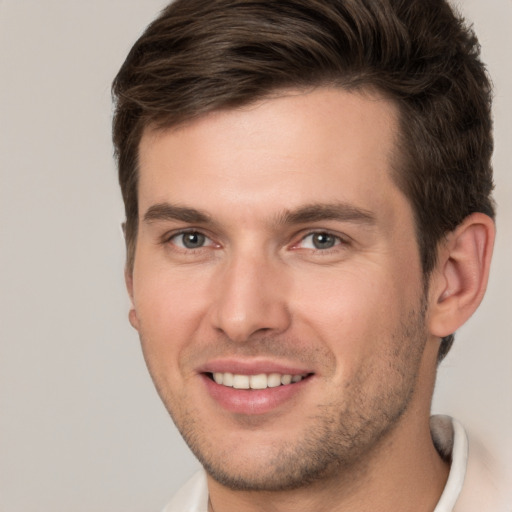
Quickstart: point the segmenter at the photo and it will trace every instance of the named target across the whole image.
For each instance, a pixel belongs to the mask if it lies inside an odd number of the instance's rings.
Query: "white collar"
[[[436,447],[442,456],[451,460],[451,465],[449,475],[445,487],[436,507],[433,512],[452,512],[462,489],[466,472],[468,456],[468,441],[466,433],[462,425],[451,417],[438,415],[430,418],[430,427],[433,440]]]

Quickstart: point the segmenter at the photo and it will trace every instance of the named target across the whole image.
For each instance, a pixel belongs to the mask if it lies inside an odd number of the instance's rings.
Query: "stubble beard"
[[[427,337],[425,323],[425,297],[418,308],[405,313],[399,326],[392,336],[387,353],[387,364],[375,368],[368,366],[340,391],[343,401],[336,400],[318,405],[314,411],[304,411],[304,430],[301,440],[282,441],[266,450],[271,454],[266,461],[258,463],[253,460],[237,461],[233,465],[229,462],[234,455],[228,447],[223,453],[211,445],[207,425],[200,424],[193,412],[183,409],[177,415],[171,400],[155,381],[159,393],[182,436],[209,475],[224,487],[239,491],[263,491],[270,492],[291,490],[345,475],[345,479],[353,479],[366,470],[366,465],[383,440],[397,425],[408,407],[415,392],[420,363]],[[385,369],[387,373],[380,375],[374,374]]]

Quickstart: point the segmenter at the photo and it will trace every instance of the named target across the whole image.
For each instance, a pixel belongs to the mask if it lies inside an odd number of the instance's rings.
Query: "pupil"
[[[324,233],[318,233],[314,235],[313,239],[313,243],[316,249],[324,249],[333,247],[335,243],[335,241],[334,237],[328,234]]]
[[[184,246],[191,249],[200,247],[204,244],[205,238],[205,236],[199,233],[188,233],[183,236],[183,242]]]

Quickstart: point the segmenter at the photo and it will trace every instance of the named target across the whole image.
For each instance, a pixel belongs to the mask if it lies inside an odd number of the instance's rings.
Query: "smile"
[[[255,375],[234,374],[227,372],[215,372],[211,374],[214,381],[220,385],[236,389],[246,390],[250,389],[259,390],[278,387],[298,383],[308,376],[306,374],[299,374],[295,375],[289,374],[272,373],[268,374],[263,373]]]
[[[239,361],[218,361],[210,364],[199,373],[210,397],[226,411],[240,415],[249,416],[265,414],[275,411],[286,411],[295,404],[300,396],[307,392],[314,380],[315,374],[306,370],[268,362],[258,362],[246,363]],[[263,366],[267,366],[266,370]]]

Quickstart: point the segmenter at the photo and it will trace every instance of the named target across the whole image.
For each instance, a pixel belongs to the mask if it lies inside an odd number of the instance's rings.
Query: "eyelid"
[[[170,243],[179,249],[187,251],[194,251],[200,250],[206,247],[220,247],[220,245],[213,240],[213,238],[202,229],[192,227],[180,229],[166,233],[162,238],[162,244],[168,244]],[[196,233],[200,234],[204,236],[208,243],[200,247],[193,249],[187,248],[181,245],[173,243],[173,239],[175,239],[183,235],[189,234],[190,233]]]
[[[208,231],[201,228],[192,227],[188,227],[171,231],[164,234],[161,238],[161,243],[166,245],[170,243],[179,249],[190,251],[198,250],[209,247],[215,247],[220,248],[221,244],[215,241]],[[302,230],[302,232],[293,237],[296,241],[292,242],[291,249],[301,249],[300,245],[308,238],[316,234],[324,234],[335,238],[336,242],[333,247],[324,249],[312,248],[308,249],[320,252],[326,252],[330,250],[336,250],[335,248],[339,246],[346,246],[351,244],[350,237],[342,233],[327,229],[318,228],[316,229]],[[197,233],[205,236],[206,242],[204,246],[193,249],[184,247],[172,242],[175,238],[188,233]]]
[[[336,250],[337,247],[342,246],[348,246],[351,242],[348,236],[341,233],[333,232],[332,230],[319,228],[317,229],[309,230],[299,235],[300,237],[298,241],[292,244],[292,249],[301,249],[300,245],[309,237],[313,236],[316,234],[324,234],[332,237],[336,239],[336,242],[334,246],[329,248],[324,249],[312,248],[307,249],[322,252],[326,252],[330,250]]]

